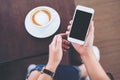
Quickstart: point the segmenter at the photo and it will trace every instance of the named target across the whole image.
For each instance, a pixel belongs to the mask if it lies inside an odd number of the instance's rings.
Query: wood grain
[[[95,14],[94,18],[95,24],[95,40],[94,45],[98,46],[100,50],[101,54],[101,59],[100,61],[102,65],[106,71],[107,72],[111,72],[115,78],[115,80],[119,80],[120,78],[120,57],[119,59],[120,55],[120,0],[75,0],[76,5],[78,5],[78,4],[91,7],[95,9]]]
[[[25,29],[24,22],[26,16],[29,11],[34,8],[40,6],[48,6],[53,8],[57,11],[60,16],[61,20],[61,24],[58,31],[55,34],[61,33],[66,31],[69,20],[71,20],[74,12],[75,7],[74,0],[0,0],[0,80],[25,80],[26,73],[27,71],[27,67],[31,64],[46,64],[48,59],[48,47],[54,35],[53,35],[50,37],[43,39],[38,39],[33,37],[29,35]],[[63,60],[62,60],[61,64],[68,65],[69,63],[68,58],[69,58],[68,54],[64,54]]]
[[[54,36],[53,34],[51,37],[50,37],[42,39],[38,39],[29,35],[25,28],[24,24],[25,18],[28,12],[34,8],[40,6],[48,6],[53,8],[57,11],[60,16],[61,20],[61,24],[59,29],[55,34],[61,33],[66,31],[67,26],[69,21],[72,17],[74,9],[74,4],[73,0],[70,0],[69,2],[62,0],[64,1],[54,0],[19,0],[0,0],[0,61],[1,63],[13,60],[22,58],[36,55],[40,54],[44,54],[47,53],[48,55],[48,47],[51,41]],[[66,4],[67,3],[69,4]]]

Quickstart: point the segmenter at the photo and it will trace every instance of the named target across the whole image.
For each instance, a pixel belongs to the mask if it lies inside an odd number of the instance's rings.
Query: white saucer
[[[38,27],[37,28],[31,23],[30,19],[30,15],[33,10],[36,9],[35,7],[34,9],[30,11],[27,15],[25,19],[25,27],[28,33],[33,36],[37,38],[46,38],[54,34],[58,29],[60,25],[60,17],[56,10],[55,10],[52,8],[45,6],[42,6],[36,8],[40,8],[43,7],[41,8],[45,8],[48,9],[53,15],[54,13],[54,18],[50,24],[47,26],[49,26],[51,27],[43,28],[42,29]]]

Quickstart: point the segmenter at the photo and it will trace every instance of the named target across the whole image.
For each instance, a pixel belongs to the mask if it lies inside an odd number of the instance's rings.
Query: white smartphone
[[[75,12],[73,18],[73,22],[72,27],[70,31],[70,34],[68,36],[68,41],[76,43],[83,45],[85,41],[85,40],[88,30],[90,23],[91,19],[92,20],[94,13],[94,9],[79,5],[78,5],[75,10]]]

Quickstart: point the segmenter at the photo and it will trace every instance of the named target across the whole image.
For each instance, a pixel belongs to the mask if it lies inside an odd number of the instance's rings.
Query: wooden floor
[[[95,24],[95,40],[94,45],[98,46],[100,50],[101,54],[101,58],[100,62],[106,71],[107,72],[111,72],[115,78],[115,80],[120,80],[120,0],[75,0],[76,5],[78,5],[78,4],[91,7],[95,9],[95,14],[94,18]]]

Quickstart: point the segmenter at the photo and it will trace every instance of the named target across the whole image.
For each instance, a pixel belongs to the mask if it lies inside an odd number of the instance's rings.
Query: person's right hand
[[[61,61],[62,59],[63,54],[62,49],[62,37],[60,35],[56,35],[53,39],[50,45],[49,46],[49,56],[48,65],[52,66],[53,67],[57,67]]]
[[[94,22],[92,20],[89,27],[88,33],[86,37],[84,45],[76,44],[77,43],[72,43],[73,46],[80,55],[91,52],[93,52],[93,48],[94,34]],[[68,27],[68,31],[65,33],[69,34],[72,24],[73,21],[71,19],[70,24]]]

